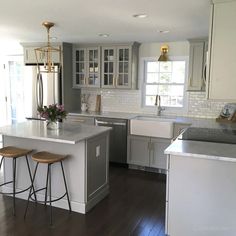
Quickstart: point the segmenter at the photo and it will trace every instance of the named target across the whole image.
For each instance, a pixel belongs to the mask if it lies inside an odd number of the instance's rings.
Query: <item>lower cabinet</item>
[[[78,123],[78,124],[80,123],[88,125],[94,125],[94,117],[88,116],[72,115],[68,115],[66,121],[67,122]]]
[[[158,168],[163,169],[167,169],[167,164],[166,155],[164,154],[164,150],[170,145],[171,141],[170,139],[156,138],[137,136],[136,136],[130,135],[132,136],[128,136],[128,164],[130,164],[148,167]]]

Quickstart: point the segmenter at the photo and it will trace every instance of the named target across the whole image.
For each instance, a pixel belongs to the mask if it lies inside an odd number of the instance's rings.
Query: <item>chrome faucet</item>
[[[160,116],[161,115],[161,111],[162,111],[165,109],[161,107],[161,96],[160,95],[156,95],[155,106],[157,106],[157,116]]]

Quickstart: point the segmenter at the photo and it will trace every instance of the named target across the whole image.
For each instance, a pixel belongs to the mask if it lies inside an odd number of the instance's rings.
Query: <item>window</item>
[[[159,62],[155,60],[145,60],[144,63],[145,69],[144,67],[145,74],[144,78],[143,97],[143,106],[155,106],[155,99],[157,94],[161,96],[161,106],[165,107],[178,108],[184,108],[185,92],[185,84],[186,78],[187,60],[182,58],[179,60],[174,60],[166,62]]]

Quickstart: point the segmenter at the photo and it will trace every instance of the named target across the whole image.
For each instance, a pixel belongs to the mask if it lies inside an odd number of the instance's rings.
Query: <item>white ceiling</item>
[[[0,41],[12,40],[20,42],[33,42],[46,41],[46,29],[40,24],[46,20],[56,23],[55,27],[51,31],[51,36],[56,36],[58,41],[77,43],[125,42],[133,41],[144,42],[180,41],[192,38],[204,37],[208,35],[210,8],[210,0],[85,0],[6,0],[1,2],[0,15]],[[146,13],[149,17],[141,19],[132,17],[132,15],[138,13]],[[103,38],[98,36],[99,33],[108,33],[111,37]],[[169,34],[160,34],[158,30],[170,30]]]

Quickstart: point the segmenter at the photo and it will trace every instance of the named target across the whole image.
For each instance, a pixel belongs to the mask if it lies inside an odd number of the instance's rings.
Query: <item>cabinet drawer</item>
[[[73,115],[69,115],[66,120],[68,122],[76,123],[80,123],[90,125],[94,125],[94,117],[81,116]]]

